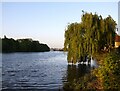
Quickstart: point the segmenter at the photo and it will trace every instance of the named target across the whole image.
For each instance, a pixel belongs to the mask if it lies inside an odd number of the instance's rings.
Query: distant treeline
[[[40,41],[35,41],[31,39],[27,38],[29,39],[18,39],[16,40],[12,38],[7,38],[5,35],[4,38],[0,39],[1,42],[2,40],[2,52],[43,52],[50,51],[50,49],[46,44],[42,44],[38,42]]]

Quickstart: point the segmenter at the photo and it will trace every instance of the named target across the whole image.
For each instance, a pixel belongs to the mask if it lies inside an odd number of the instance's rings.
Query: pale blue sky
[[[80,22],[81,17],[82,13],[82,10],[89,12],[93,12],[93,13],[97,12],[99,16],[100,14],[104,17],[108,17],[106,16],[111,15],[116,22],[118,22],[118,3],[116,2],[78,2],[75,3],[71,2],[66,2],[59,3],[61,2],[56,3],[50,2],[51,3],[45,2],[46,3],[38,2],[35,3],[31,2],[32,3],[26,2],[27,3],[23,2],[14,3],[14,2],[9,3],[5,2],[7,3],[2,3],[2,14],[3,18],[2,19],[3,27],[2,36],[5,35],[8,37],[11,37],[16,39],[19,38],[31,38],[35,40],[39,40],[41,43],[45,43],[52,47],[62,48],[64,43],[64,32],[65,28],[69,22]]]

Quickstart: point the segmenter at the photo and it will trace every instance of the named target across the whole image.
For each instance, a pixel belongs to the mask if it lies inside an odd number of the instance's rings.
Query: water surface
[[[2,89],[25,89],[31,89],[48,90],[62,90],[62,88],[65,82],[72,81],[73,79],[77,79],[85,74],[90,72],[91,66],[94,66],[94,64],[88,65],[83,64],[85,65],[80,64],[78,65],[68,65],[67,60],[67,53],[63,52],[54,51],[50,51],[50,52],[25,53],[11,53],[3,54],[2,57]]]

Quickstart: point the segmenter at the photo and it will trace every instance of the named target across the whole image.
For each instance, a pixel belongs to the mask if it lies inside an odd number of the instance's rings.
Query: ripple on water
[[[26,76],[22,77],[24,78],[20,78],[19,77],[18,82],[28,82],[30,79]]]
[[[42,53],[25,53],[3,54],[3,88],[11,89],[9,88],[16,89],[49,89],[53,89],[57,88],[62,87],[63,83],[62,83],[64,79],[61,78],[64,78],[67,68],[67,64],[66,55],[65,56],[63,52],[46,52]]]

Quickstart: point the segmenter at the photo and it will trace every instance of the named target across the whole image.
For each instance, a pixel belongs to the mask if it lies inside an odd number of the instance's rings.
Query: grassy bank
[[[78,91],[82,91],[87,89],[90,90],[90,89],[95,90],[120,90],[120,79],[119,81],[120,75],[120,53],[119,51],[115,49],[114,51],[108,53],[108,52],[101,53],[103,52],[94,55],[94,56],[98,62],[99,63],[99,67],[92,70],[91,74],[86,74],[84,77],[80,78],[78,79],[80,80],[75,80],[71,83],[66,83],[64,86],[64,90]]]

